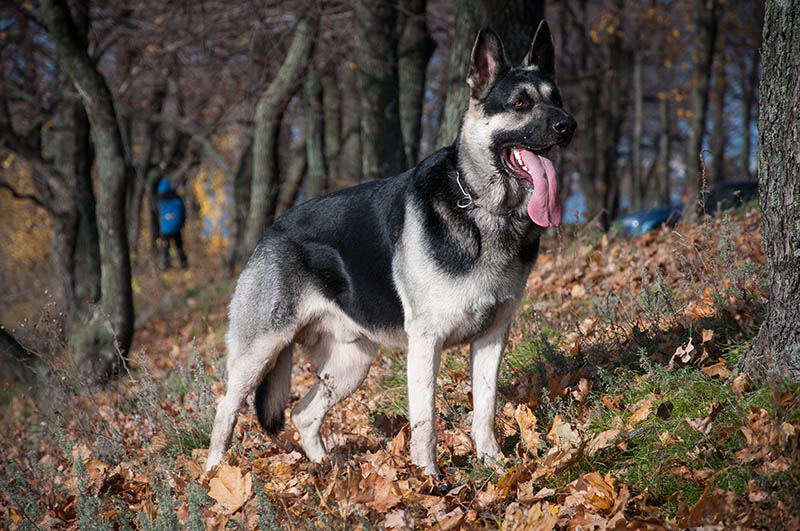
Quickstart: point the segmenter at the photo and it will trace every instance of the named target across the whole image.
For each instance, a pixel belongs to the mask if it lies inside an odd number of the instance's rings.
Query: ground
[[[783,382],[755,385],[744,375],[731,374],[739,355],[755,335],[766,305],[759,213],[752,207],[690,227],[683,225],[630,239],[603,234],[590,226],[563,228],[547,237],[512,332],[502,371],[496,430],[506,459],[487,466],[476,462],[470,438],[471,400],[466,349],[447,351],[439,379],[439,453],[443,479],[430,479],[409,463],[403,353],[382,350],[366,382],[355,395],[333,409],[322,429],[332,455],[319,465],[305,460],[292,427],[273,440],[262,432],[250,407],[240,414],[232,448],[223,464],[207,475],[202,471],[215,404],[224,394],[224,338],[227,305],[234,283],[210,263],[164,273],[142,272],[135,279],[137,331],[127,371],[103,389],[90,388],[71,377],[67,363],[58,364],[52,388],[62,406],[46,416],[36,411],[17,385],[3,388],[0,518],[10,529],[351,528],[655,529],[708,528],[798,529],[800,500],[800,390]],[[292,386],[293,403],[314,383],[313,372],[302,355],[296,355]]]

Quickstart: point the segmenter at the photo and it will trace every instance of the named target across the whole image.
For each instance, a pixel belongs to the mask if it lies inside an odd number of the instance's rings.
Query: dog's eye
[[[518,99],[513,104],[516,109],[522,109],[526,108],[528,104],[527,103],[526,101],[522,99]]]

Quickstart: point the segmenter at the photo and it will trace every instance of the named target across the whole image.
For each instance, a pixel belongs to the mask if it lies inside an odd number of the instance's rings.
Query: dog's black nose
[[[568,116],[564,116],[555,120],[552,126],[555,132],[563,136],[571,136],[577,126],[576,121],[572,117]]]

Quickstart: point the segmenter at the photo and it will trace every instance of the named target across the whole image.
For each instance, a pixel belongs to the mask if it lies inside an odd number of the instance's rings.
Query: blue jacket
[[[186,214],[184,201],[174,190],[168,180],[163,179],[159,182],[158,189],[158,202],[160,217],[160,232],[162,236],[170,236],[179,233],[184,223]]]

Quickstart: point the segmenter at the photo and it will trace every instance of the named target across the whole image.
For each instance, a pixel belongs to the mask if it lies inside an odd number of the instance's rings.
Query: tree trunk
[[[756,380],[769,380],[800,382],[800,313],[797,308],[800,297],[800,177],[797,169],[800,165],[800,143],[798,136],[797,121],[786,118],[800,116],[800,63],[797,59],[800,55],[800,0],[767,0],[763,35],[761,80],[759,89],[761,100],[760,110],[758,163],[763,246],[769,275],[770,298],[767,316],[754,340],[739,362],[738,369]]]
[[[43,0],[41,5],[45,23],[54,40],[59,58],[78,89],[90,122],[92,139],[95,147],[100,184],[97,211],[100,240],[101,272],[101,294],[100,305],[80,339],[76,340],[75,351],[77,366],[98,378],[106,377],[118,366],[119,358],[127,356],[133,333],[133,312],[130,264],[125,215],[125,191],[130,169],[126,163],[125,154],[112,95],[104,79],[96,69],[86,49],[86,41],[82,42],[64,0]]]
[[[135,177],[128,203],[129,211],[129,237],[130,247],[135,250],[139,240],[141,230],[142,205],[145,195],[148,178],[153,162],[154,156],[157,152],[157,133],[159,125],[156,121],[149,121],[143,124],[145,130],[140,141],[142,155],[135,167]],[[161,113],[167,93],[166,83],[155,88],[151,103],[151,110],[155,113]]]
[[[324,182],[326,173],[324,146],[324,132],[322,98],[322,87],[319,72],[315,69],[311,69],[307,74],[304,84],[305,121],[304,130],[306,140],[307,158],[307,170],[304,184],[305,198],[310,199],[325,193],[326,183]]]
[[[712,161],[711,172],[711,179],[713,183],[719,183],[725,181],[725,153],[728,140],[725,116],[725,96],[728,89],[726,74],[726,59],[722,54],[725,44],[724,32],[719,38],[717,55],[713,69],[714,84],[713,89],[713,136],[711,142]]]
[[[326,187],[328,191],[335,190],[334,180],[340,177],[340,167],[342,120],[342,114],[341,110],[342,98],[335,71],[328,71],[322,75],[322,97],[324,132],[324,156],[327,169],[327,180]]]
[[[364,181],[400,174],[405,166],[404,146],[399,116],[397,46],[398,42],[396,22],[397,0],[386,0],[379,2],[372,0],[355,0],[356,27],[355,48],[361,105],[362,167]]]
[[[506,53],[511,63],[515,65],[520,64],[528,50],[539,23],[544,18],[544,0],[511,0],[507,1],[487,0],[474,1],[470,0],[456,0],[456,18],[450,47],[448,85],[441,126],[436,141],[436,149],[452,144],[456,137],[462,116],[466,110],[469,96],[469,91],[465,80],[472,47],[479,29],[488,25],[497,31],[503,41]]]
[[[744,59],[741,71],[742,79],[741,78],[742,101],[743,112],[742,115],[742,150],[740,156],[740,162],[742,169],[742,177],[747,180],[751,180],[753,176],[750,165],[750,150],[752,134],[751,129],[753,117],[753,109],[756,103],[756,92],[758,85],[759,57],[757,48],[751,57]]]
[[[659,204],[663,205],[667,205],[671,203],[671,179],[670,170],[671,148],[671,118],[669,100],[665,93],[659,100],[659,116],[661,127],[661,131],[659,137],[658,162],[659,194]]]
[[[253,160],[253,171],[250,195],[250,203],[239,255],[247,258],[255,247],[264,229],[273,219],[277,200],[278,184],[278,164],[277,155],[279,134],[282,116],[298,79],[306,64],[311,53],[316,25],[316,19],[312,16],[299,19],[294,31],[294,35],[285,59],[276,76],[261,96],[256,107],[254,121]]]
[[[401,126],[404,145],[406,168],[417,164],[421,134],[421,116],[423,111],[426,69],[434,48],[434,42],[430,36],[426,23],[426,0],[400,0],[400,10],[398,18],[399,37],[398,45],[399,105]]]
[[[226,266],[229,272],[233,272],[237,264],[241,263],[246,257],[240,256],[241,242],[245,221],[247,217],[248,197],[252,176],[252,137],[250,137],[239,159],[237,169],[229,186],[229,192],[231,196],[229,203],[228,245],[226,255]]]
[[[0,365],[3,369],[0,373],[4,382],[15,378],[22,383],[42,414],[49,414],[57,404],[53,390],[47,382],[51,373],[49,367],[36,355],[25,348],[10,334],[4,329],[0,327]]]
[[[276,219],[283,213],[291,208],[295,203],[306,172],[307,162],[307,150],[306,145],[305,134],[304,132],[293,150],[293,155],[286,172],[285,178],[280,188],[277,206],[275,215]]]
[[[641,50],[636,50],[634,53],[633,76],[634,109],[634,118],[632,144],[632,156],[631,173],[632,177],[631,198],[631,209],[637,211],[643,208],[642,156],[641,151],[644,118],[643,113],[643,104],[644,100],[643,89],[643,54]]]
[[[684,207],[683,217],[690,223],[696,221],[703,210],[703,205],[700,193],[708,184],[702,182],[701,165],[700,161],[706,122],[709,94],[709,83],[714,54],[714,47],[718,26],[718,8],[717,0],[695,0],[695,32],[691,46],[692,50],[691,54],[695,61],[693,66],[690,92],[691,106],[691,116],[688,133],[685,166],[686,203]]]
[[[343,188],[363,181],[361,147],[360,92],[358,88],[358,76],[355,63],[347,62],[338,71],[338,76],[341,81],[341,86],[348,88],[342,91],[341,112],[341,151],[339,159],[339,172],[336,176],[335,188]]]

